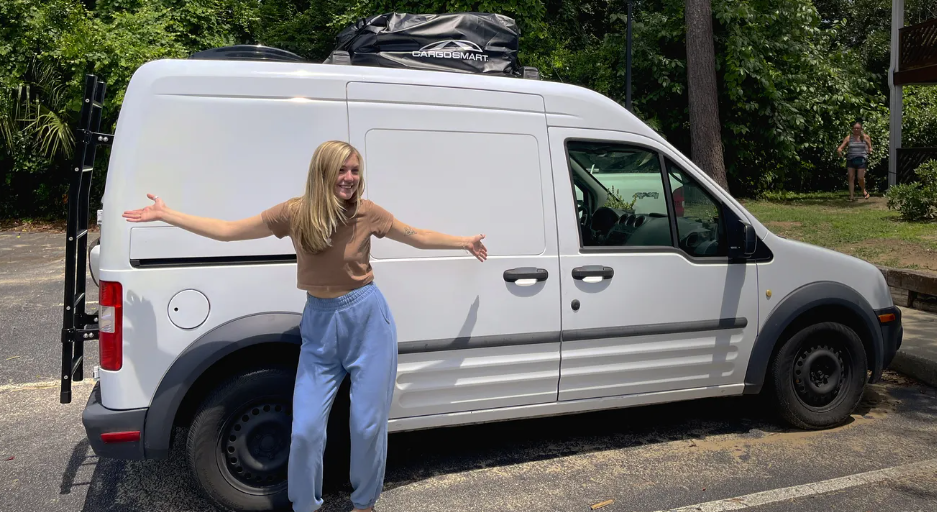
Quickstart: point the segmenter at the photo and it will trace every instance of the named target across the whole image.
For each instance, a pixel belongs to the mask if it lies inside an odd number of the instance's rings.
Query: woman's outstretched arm
[[[837,148],[837,152],[838,152],[840,156],[843,156],[843,149],[845,149],[849,141],[849,136],[847,135],[844,139],[841,145]]]
[[[395,219],[387,236],[391,239],[421,249],[463,249],[467,250],[480,261],[484,262],[487,258],[487,249],[481,241],[486,236],[482,234],[465,237],[454,236],[427,230],[414,228]]]
[[[231,221],[195,216],[172,210],[158,196],[151,194],[147,194],[148,199],[154,200],[154,204],[141,209],[126,211],[122,215],[129,222],[143,222],[162,221],[202,236],[221,241],[232,241],[262,238],[273,234],[259,214],[251,217],[235,221]]]

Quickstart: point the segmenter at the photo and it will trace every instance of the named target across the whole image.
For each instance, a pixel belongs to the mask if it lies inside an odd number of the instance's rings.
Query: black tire
[[[771,365],[768,382],[779,414],[787,422],[797,428],[812,430],[830,428],[843,424],[853,412],[862,397],[867,376],[868,367],[865,349],[859,337],[850,327],[834,322],[825,322],[807,326],[794,334],[784,342]]]
[[[264,368],[248,371],[231,377],[207,396],[196,413],[187,436],[186,449],[189,467],[204,492],[220,506],[235,511],[290,510],[287,488],[287,471],[292,417],[291,408],[295,370],[280,368]]]

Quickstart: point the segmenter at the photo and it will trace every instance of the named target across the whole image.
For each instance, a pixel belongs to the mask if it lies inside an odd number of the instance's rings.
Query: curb
[[[937,275],[928,272],[882,267],[878,267],[890,288],[895,304],[900,307],[931,313],[937,313],[937,305],[932,298],[937,295]],[[930,359],[908,352],[907,348],[898,350],[888,369],[898,372],[927,385],[937,387],[937,360]]]
[[[937,387],[937,361],[932,360],[925,358],[899,350],[895,356],[888,369],[905,375],[930,386]]]

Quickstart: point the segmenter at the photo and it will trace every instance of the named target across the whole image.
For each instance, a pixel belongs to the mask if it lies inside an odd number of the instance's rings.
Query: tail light
[[[100,365],[102,369],[112,371],[120,370],[122,366],[122,288],[121,283],[101,281],[99,301],[100,308],[99,315],[99,351]]]

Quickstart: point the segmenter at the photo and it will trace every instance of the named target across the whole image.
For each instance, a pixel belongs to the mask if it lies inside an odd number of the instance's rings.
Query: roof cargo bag
[[[517,62],[519,31],[513,19],[499,14],[478,13],[428,14],[387,13],[362,19],[338,33],[336,51],[348,52],[351,65],[358,65],[517,76],[523,73]]]

